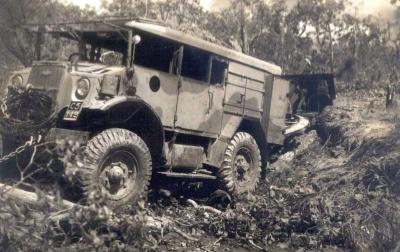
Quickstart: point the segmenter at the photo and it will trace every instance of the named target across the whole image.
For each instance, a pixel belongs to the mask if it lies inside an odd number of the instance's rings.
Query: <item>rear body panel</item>
[[[268,142],[273,144],[282,145],[284,142],[284,138],[283,131],[286,127],[285,122],[286,116],[289,111],[288,94],[289,94],[290,86],[288,81],[278,77],[267,76],[267,81],[266,85],[267,91],[265,95],[265,101],[264,112],[262,120],[262,124],[265,131],[267,135]]]
[[[236,62],[230,62],[226,86],[226,92],[224,105],[224,110],[227,112],[242,116],[261,119],[263,107],[263,98],[265,90],[264,84],[265,78],[265,72]]]
[[[266,142],[279,145],[283,144],[284,138],[282,133],[285,127],[285,119],[289,108],[287,98],[289,91],[289,82],[283,79],[274,76],[267,72],[252,68],[243,64],[230,62],[228,76],[226,84],[226,95],[224,105],[224,110],[225,114],[231,114],[251,120],[259,122],[264,132],[266,138]],[[225,116],[225,125],[233,129],[233,125],[239,126],[241,120],[236,120],[231,116]]]

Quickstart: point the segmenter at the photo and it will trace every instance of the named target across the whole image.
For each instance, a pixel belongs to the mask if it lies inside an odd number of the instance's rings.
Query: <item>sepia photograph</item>
[[[236,252],[260,251],[283,252],[327,251],[400,252],[400,0],[0,0],[0,252],[78,251],[155,252],[161,251]]]

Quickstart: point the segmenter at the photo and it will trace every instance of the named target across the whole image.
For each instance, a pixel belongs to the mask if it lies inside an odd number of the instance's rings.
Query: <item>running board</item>
[[[216,176],[204,174],[183,173],[170,172],[160,172],[156,173],[167,177],[174,178],[194,179],[199,179],[216,180],[217,178]]]

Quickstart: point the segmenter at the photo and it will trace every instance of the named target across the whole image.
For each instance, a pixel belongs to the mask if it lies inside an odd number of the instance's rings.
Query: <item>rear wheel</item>
[[[150,152],[144,141],[136,134],[127,130],[121,129],[110,129],[100,133],[90,140],[85,151],[85,164],[80,173],[80,178],[83,194],[86,199],[96,199],[115,209],[129,204],[137,202],[146,195],[152,171],[152,164]]]
[[[235,196],[247,193],[253,192],[257,186],[261,175],[261,156],[260,151],[255,139],[250,134],[243,132],[237,132],[231,140],[225,152],[224,159],[219,174],[219,176],[225,187],[229,192]]]

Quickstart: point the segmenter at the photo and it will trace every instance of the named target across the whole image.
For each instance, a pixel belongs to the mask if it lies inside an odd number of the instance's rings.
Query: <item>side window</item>
[[[178,47],[175,43],[162,39],[154,37],[148,36],[142,36],[142,42],[137,46],[135,56],[135,64],[157,70],[169,73],[171,69],[171,62]]]
[[[169,72],[170,74],[174,74],[179,75],[181,71],[181,62],[182,58],[181,56],[183,53],[183,46],[180,47],[180,48],[176,50],[173,54],[173,56],[170,62],[169,68]]]
[[[182,76],[186,77],[205,82],[208,82],[209,63],[210,55],[201,50],[189,47],[185,47],[183,55],[182,66],[182,70],[181,72]]]
[[[210,84],[214,85],[217,84],[223,84],[227,68],[228,68],[228,62],[225,60],[214,56],[213,58],[212,56],[212,63],[210,77]]]

